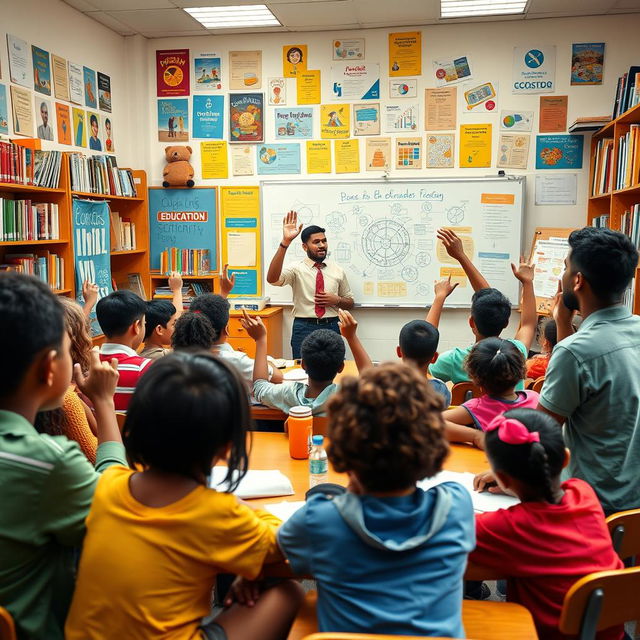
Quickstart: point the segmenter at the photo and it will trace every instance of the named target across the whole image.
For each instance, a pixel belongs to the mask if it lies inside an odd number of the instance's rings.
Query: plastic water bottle
[[[309,466],[310,488],[320,484],[328,482],[328,461],[326,452],[323,446],[323,435],[314,435],[312,439],[312,447],[309,456]]]

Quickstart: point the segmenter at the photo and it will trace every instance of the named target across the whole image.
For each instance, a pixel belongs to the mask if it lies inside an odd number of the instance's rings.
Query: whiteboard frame
[[[266,257],[264,237],[264,206],[263,187],[279,185],[351,185],[409,183],[442,183],[495,182],[499,183],[508,182],[519,182],[522,186],[522,195],[520,211],[520,255],[523,249],[524,215],[526,196],[526,175],[497,175],[491,174],[483,176],[458,177],[454,176],[427,178],[403,178],[397,177],[389,178],[386,174],[382,179],[370,178],[354,180],[342,179],[320,180],[263,180],[259,182],[260,192],[260,213],[263,232],[261,236],[262,270],[264,279],[263,288],[266,281]],[[418,305],[411,303],[401,304],[369,303],[355,303],[354,307],[359,308],[429,309],[432,304]],[[469,309],[471,304],[449,304],[445,302],[445,308],[458,309]],[[277,306],[292,307],[294,302],[276,302]],[[519,302],[512,302],[512,308],[516,310],[519,306]],[[270,254],[270,260],[274,257]]]

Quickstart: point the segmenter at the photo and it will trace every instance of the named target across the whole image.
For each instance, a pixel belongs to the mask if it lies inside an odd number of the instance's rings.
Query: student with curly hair
[[[463,574],[467,558],[475,543],[473,510],[469,494],[460,484],[445,482],[424,492],[415,483],[440,471],[448,450],[441,413],[442,401],[421,373],[404,364],[386,364],[365,370],[359,378],[346,378],[328,404],[330,445],[327,454],[335,470],[350,475],[349,491],[332,499],[322,493],[316,494],[279,529],[278,542],[296,574],[312,574],[318,583],[318,630],[329,631],[464,637],[461,616]]]
[[[187,312],[180,317],[176,322],[172,336],[172,346],[174,350],[200,349],[211,351],[216,339],[216,333],[207,316],[201,313]]]

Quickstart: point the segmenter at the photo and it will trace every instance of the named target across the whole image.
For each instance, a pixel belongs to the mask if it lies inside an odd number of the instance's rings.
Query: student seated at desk
[[[558,341],[556,322],[551,318],[545,322],[542,330],[541,343],[542,352],[534,356],[526,361],[526,377],[535,380],[540,377],[545,376],[553,349]]]
[[[216,333],[207,316],[202,313],[186,312],[177,321],[172,336],[172,346],[174,351],[195,350],[199,350],[212,351],[216,337]]]
[[[482,491],[497,483],[490,491],[514,493],[522,502],[506,509],[476,515],[476,549],[470,554],[467,576],[475,579],[507,578],[507,600],[525,606],[532,613],[540,639],[561,640],[566,637],[557,629],[565,594],[576,581],[592,572],[621,569],[623,565],[613,549],[602,508],[594,491],[586,482],[576,478],[561,482],[561,469],[567,465],[570,455],[564,444],[562,433],[554,419],[544,413],[530,409],[515,409],[495,418],[487,427],[485,444],[492,471],[476,476],[474,483],[476,489]],[[623,637],[623,626],[617,626],[598,633],[598,640],[618,640]]]
[[[227,462],[229,491],[234,490],[247,471],[246,430],[251,418],[243,380],[232,366],[211,354],[179,352],[161,358],[140,381],[132,400],[122,434],[130,461],[141,471],[118,465],[99,480],[89,517],[78,573],[77,586],[65,628],[67,640],[113,640],[117,638],[173,638],[221,640],[284,640],[302,597],[302,589],[290,579],[264,591],[253,608],[234,605],[218,615],[214,621],[204,624],[201,620],[210,613],[211,593],[217,573],[236,573],[248,580],[257,578],[264,563],[283,561],[275,536],[280,520],[266,511],[254,510],[229,493],[208,488],[207,479],[215,462]]]
[[[416,487],[416,481],[439,473],[448,450],[441,413],[442,401],[418,371],[399,362],[368,369],[358,378],[347,378],[328,404],[330,445],[327,453],[335,471],[348,473],[350,482],[347,492],[332,499],[321,493],[314,495],[278,531],[278,542],[294,573],[313,576],[318,582],[318,625],[320,631],[465,637],[461,617],[463,575],[468,554],[474,547],[473,510],[469,494],[460,484],[447,482],[425,491]]]
[[[447,438],[453,442],[470,442],[480,448],[484,448],[484,432],[489,424],[496,416],[510,409],[523,408],[537,408],[540,394],[532,390],[516,391],[518,381],[522,380],[524,373],[524,359],[521,352],[511,341],[498,338],[488,338],[475,344],[466,359],[465,366],[471,381],[482,389],[483,395],[478,398],[473,398],[465,402],[461,406],[449,409],[443,413],[446,424]]]
[[[469,323],[477,342],[489,337],[499,337],[508,324],[511,314],[511,302],[499,291],[491,287],[464,252],[461,239],[451,229],[439,229],[437,234],[449,256],[457,260],[465,272],[475,292],[472,299]],[[514,338],[510,340],[526,358],[535,335],[537,320],[535,298],[533,284],[534,270],[531,264],[521,259],[519,266],[512,265],[513,274],[522,284],[522,306],[520,326]],[[464,362],[472,346],[468,346],[463,348],[455,348],[440,354],[436,362],[430,365],[430,372],[435,378],[456,383],[470,380],[464,367]],[[517,383],[517,390],[524,390],[524,379]]]

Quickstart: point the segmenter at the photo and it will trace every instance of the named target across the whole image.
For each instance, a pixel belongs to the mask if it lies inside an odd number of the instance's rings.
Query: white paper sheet
[[[288,520],[291,516],[305,504],[305,501],[284,501],[277,503],[271,503],[264,505],[266,510],[278,517],[284,522]]]
[[[576,205],[577,201],[577,174],[566,174],[558,173],[556,174],[536,175],[535,188],[535,203],[537,206],[546,205]]]
[[[227,259],[229,264],[235,266],[252,267],[256,267],[256,240],[257,236],[255,232],[227,232]]]
[[[233,493],[240,498],[258,498],[291,495],[295,494],[289,478],[277,470],[249,470],[245,476],[241,481],[238,487]],[[218,489],[220,491],[224,491],[226,487],[223,482],[227,473],[227,467],[216,466],[212,470],[212,474],[210,483],[210,487]]]

